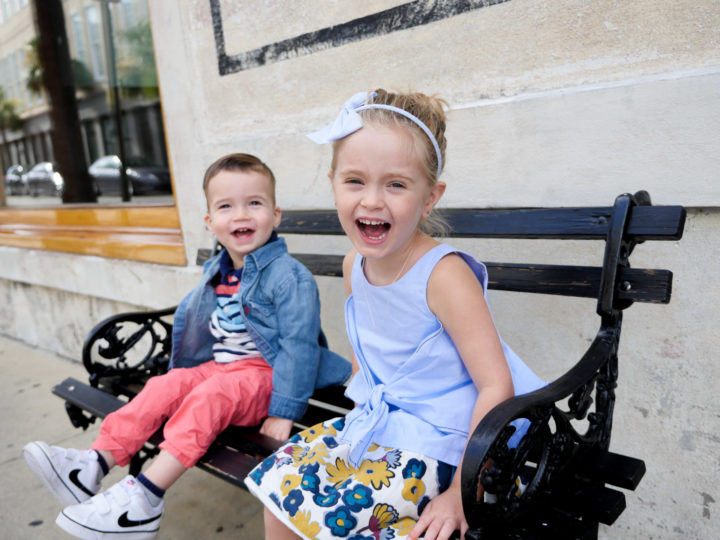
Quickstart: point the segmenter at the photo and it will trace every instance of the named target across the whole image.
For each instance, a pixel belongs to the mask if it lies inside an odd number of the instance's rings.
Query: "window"
[[[71,16],[71,23],[73,40],[72,41],[74,46],[75,54],[74,58],[79,61],[85,63],[87,62],[87,56],[85,44],[85,40],[82,23],[82,16],[78,13],[73,13]]]
[[[93,5],[87,7],[85,11],[86,15],[86,20],[88,28],[89,46],[91,55],[92,67],[96,80],[102,81],[106,78],[104,62],[104,49],[100,32],[100,19],[97,7]]]
[[[0,41],[12,37],[12,54],[4,50],[0,59],[0,81],[8,98],[17,98],[28,106],[22,112],[22,128],[4,131],[8,138],[0,141],[4,172],[12,166],[22,166],[28,175],[27,189],[5,190],[8,205],[0,210],[0,245],[49,249],[171,264],[185,264],[185,256],[167,159],[163,121],[146,0],[124,0],[120,3],[79,0],[63,4],[73,10],[65,13],[65,36],[50,35],[51,42],[68,42],[80,129],[55,128],[56,136],[50,133],[50,100],[47,88],[40,93],[28,93],[25,84],[28,74],[42,67],[40,58],[53,56],[40,49],[35,60],[30,46],[38,28],[47,28],[53,25],[33,25],[33,9],[20,9],[28,3],[22,0],[0,0],[0,22],[16,12],[17,25],[0,24]],[[62,155],[53,147],[53,141],[67,141],[69,136],[87,168],[87,175],[81,170],[78,179],[65,174],[68,154]],[[79,191],[77,186],[90,189],[97,201],[67,200],[67,193]],[[117,188],[127,176],[132,197],[126,201],[127,191]],[[151,174],[134,174],[149,163],[155,166]],[[106,42],[117,61],[111,62],[106,54]],[[121,154],[124,160],[125,171],[132,169],[132,175],[122,175]],[[58,68],[60,63],[54,62],[45,73]],[[46,4],[38,1],[38,17]],[[94,177],[90,171],[92,164],[99,173]],[[58,72],[57,82],[68,76]],[[77,171],[77,163],[66,170]],[[140,177],[143,183],[132,184]]]

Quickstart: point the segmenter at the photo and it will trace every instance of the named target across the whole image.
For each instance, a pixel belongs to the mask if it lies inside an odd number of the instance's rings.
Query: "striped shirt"
[[[213,356],[215,361],[222,363],[227,363],[246,358],[252,358],[261,356],[256,346],[249,335],[242,314],[242,306],[239,301],[237,293],[240,288],[242,269],[234,269],[227,251],[221,260],[220,282],[214,287],[217,299],[217,307],[213,313],[209,323],[210,331],[216,340],[213,346]]]

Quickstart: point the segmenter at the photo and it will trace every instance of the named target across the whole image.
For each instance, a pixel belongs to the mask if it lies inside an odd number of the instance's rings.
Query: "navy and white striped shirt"
[[[227,363],[242,359],[262,356],[247,331],[242,314],[242,308],[237,295],[241,282],[242,268],[235,270],[229,255],[225,251],[220,262],[220,282],[214,287],[217,298],[217,307],[213,313],[209,325],[211,334],[216,338],[216,342],[213,346],[213,356],[215,361],[222,363]]]

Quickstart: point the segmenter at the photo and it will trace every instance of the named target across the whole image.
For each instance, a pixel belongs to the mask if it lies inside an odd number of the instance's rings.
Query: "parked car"
[[[168,168],[154,163],[149,159],[142,157],[134,157],[126,159],[126,174],[130,183],[130,193],[136,195],[151,193],[171,193],[171,182]],[[89,173],[95,183],[97,194],[120,193],[120,173],[121,161],[117,155],[108,155],[97,159],[89,168]]]
[[[57,165],[52,162],[45,161],[37,164],[28,172],[27,176],[29,193],[33,196],[37,196],[41,194],[45,194],[61,196],[63,191],[64,183],[61,175],[57,170]]]
[[[5,176],[5,183],[8,195],[27,195],[28,193],[27,174],[25,169],[22,165],[16,164],[7,169]]]

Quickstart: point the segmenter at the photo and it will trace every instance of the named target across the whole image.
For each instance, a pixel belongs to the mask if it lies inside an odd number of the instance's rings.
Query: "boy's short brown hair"
[[[270,182],[272,199],[272,203],[275,204],[275,189],[276,181],[273,172],[265,163],[255,156],[243,153],[232,153],[219,158],[208,167],[205,173],[203,183],[203,190],[207,199],[207,190],[210,180],[216,175],[222,171],[254,171],[265,175]]]

